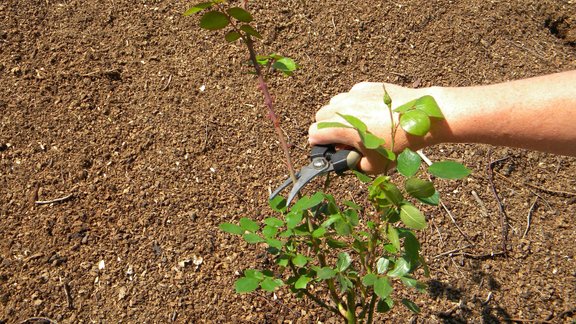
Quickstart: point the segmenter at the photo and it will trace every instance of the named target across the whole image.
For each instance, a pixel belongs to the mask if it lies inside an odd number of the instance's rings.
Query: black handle
[[[310,156],[312,160],[319,157],[323,157],[333,165],[334,170],[338,175],[348,170],[355,170],[362,156],[357,150],[352,149],[348,149],[336,150],[334,145],[316,145],[312,147]]]

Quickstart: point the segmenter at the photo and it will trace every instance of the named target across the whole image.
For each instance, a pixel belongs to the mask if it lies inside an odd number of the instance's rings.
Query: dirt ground
[[[267,206],[268,189],[284,180],[285,173],[279,149],[252,76],[241,67],[247,56],[240,44],[227,44],[196,27],[196,19],[181,16],[192,3],[184,1],[70,0],[53,1],[7,0],[0,2],[0,323],[31,323],[33,317],[44,317],[60,323],[169,322],[331,323],[338,320],[305,299],[295,300],[285,289],[276,292],[277,299],[266,293],[235,295],[232,284],[243,269],[262,266],[264,248],[248,244],[217,230],[217,224],[247,216],[257,219],[272,215]],[[274,78],[270,83],[298,166],[307,159],[307,130],[316,110],[336,94],[361,81],[385,81],[416,87],[435,85],[458,86],[493,83],[576,68],[576,3],[572,0],[505,0],[291,1],[250,1],[250,7],[265,38],[258,46],[262,53],[276,52],[294,57],[303,68],[292,78]],[[576,318],[576,159],[516,149],[446,144],[424,150],[434,161],[446,157],[465,162],[474,172],[467,180],[442,183],[441,191],[455,221],[442,209],[427,209],[430,226],[420,237],[431,271],[428,294],[407,292],[423,310],[418,316],[399,306],[377,321],[393,323],[572,323]],[[503,240],[500,214],[486,168],[493,162],[493,182],[508,216],[508,257],[498,256]],[[363,190],[356,181],[337,179],[335,192],[361,197]],[[63,197],[64,202],[37,204]]]

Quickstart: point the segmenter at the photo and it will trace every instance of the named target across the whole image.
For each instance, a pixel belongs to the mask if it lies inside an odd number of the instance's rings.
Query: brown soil
[[[263,293],[236,296],[231,285],[244,268],[261,266],[264,250],[218,231],[217,224],[247,216],[259,219],[271,213],[267,207],[268,188],[281,182],[285,173],[278,148],[252,76],[239,69],[247,55],[239,44],[227,44],[196,27],[196,19],[181,16],[188,2],[107,0],[15,1],[0,2],[0,323],[19,323],[36,316],[64,323],[91,322],[335,322],[331,315],[307,301],[294,299],[285,289],[277,292],[277,300]],[[332,96],[361,81],[387,81],[409,86],[486,84],[576,68],[576,6],[572,0],[456,1],[261,1],[250,4],[266,40],[258,45],[263,53],[276,52],[294,57],[303,67],[293,78],[275,78],[271,84],[298,166],[306,162],[306,133],[315,111]],[[444,199],[467,240],[441,208],[428,210],[431,227],[420,236],[431,270],[428,295],[407,292],[423,310],[418,316],[399,306],[378,321],[423,323],[538,322],[569,323],[576,319],[575,203],[576,159],[521,150],[471,145],[443,145],[425,150],[433,160],[447,156],[464,162],[475,171],[468,180],[442,183]],[[486,169],[490,162],[506,158],[494,164],[494,182],[508,217],[508,257],[489,255],[502,249],[502,221]],[[338,192],[360,195],[362,191],[354,181],[337,180]],[[34,202],[70,196],[65,202],[41,205]],[[196,256],[204,259],[198,268],[191,262]],[[532,223],[526,233],[529,213]]]

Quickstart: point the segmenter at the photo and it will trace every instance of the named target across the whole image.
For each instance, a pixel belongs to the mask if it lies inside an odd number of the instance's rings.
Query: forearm
[[[559,154],[576,156],[576,70],[539,77],[485,86],[450,88],[435,87],[430,89],[444,113],[446,118],[444,129],[439,128],[429,139],[429,144],[444,142],[479,143],[517,147]]]

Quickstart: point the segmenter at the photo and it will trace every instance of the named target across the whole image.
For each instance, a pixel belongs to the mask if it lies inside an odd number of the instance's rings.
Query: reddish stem
[[[264,98],[264,102],[268,109],[269,114],[268,115],[272,122],[282,149],[284,153],[286,165],[291,179],[295,184],[297,181],[289,149],[280,125],[280,121],[277,116],[274,109],[272,97],[270,94],[268,87],[263,75],[261,67],[258,63],[252,40],[249,36],[243,38],[246,44],[250,54],[250,59],[254,67],[258,81],[258,88],[262,91]]]

